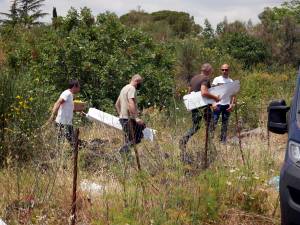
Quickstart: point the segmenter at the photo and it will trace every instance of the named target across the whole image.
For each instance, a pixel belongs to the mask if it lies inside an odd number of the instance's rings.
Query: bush
[[[100,14],[97,18],[96,22],[92,24],[93,19],[86,19],[92,17],[87,10],[82,10],[80,15],[77,15],[75,10],[71,10],[65,19],[65,26],[60,27],[57,32],[50,31],[39,46],[40,52],[40,61],[45,62],[37,64],[38,69],[45,72],[50,84],[54,84],[58,90],[63,90],[67,81],[71,78],[76,78],[80,80],[82,88],[81,96],[92,103],[92,105],[107,111],[113,111],[113,106],[118,96],[120,89],[129,82],[131,76],[137,73],[141,74],[145,79],[144,85],[140,94],[140,104],[144,107],[154,104],[161,106],[166,104],[172,95],[171,88],[173,84],[173,56],[169,47],[156,44],[146,35],[136,29],[129,29],[122,25],[117,17],[113,14]],[[155,93],[151,90],[158,90]],[[90,21],[88,24],[84,21]]]
[[[213,73],[212,78],[220,75],[219,69],[222,64],[226,63],[230,65],[231,71],[231,76],[235,79],[240,78],[241,65],[238,61],[227,54],[222,53],[222,52],[215,48],[209,48],[205,47],[205,43],[201,40],[196,38],[192,38],[181,41],[175,43],[177,54],[176,80],[177,88],[177,95],[181,96],[186,93],[187,83],[188,83],[192,77],[200,72],[201,65],[205,63],[209,63],[213,66],[214,70],[214,75]]]
[[[0,43],[5,42],[4,49],[5,60],[0,78],[1,88],[1,143],[8,142],[1,147],[6,149],[6,154],[1,155],[4,157],[10,152],[24,159],[31,157],[33,146],[33,137],[49,116],[49,110],[62,91],[67,88],[68,79],[76,78],[80,81],[82,88],[80,97],[89,102],[93,106],[109,112],[114,112],[114,104],[122,87],[128,83],[133,74],[140,73],[144,78],[144,84],[139,95],[139,103],[141,107],[149,107],[150,105],[165,106],[169,103],[172,96],[174,55],[170,46],[153,43],[151,38],[139,30],[128,28],[121,24],[116,15],[108,13],[99,15],[95,21],[89,9],[85,8],[79,13],[72,8],[66,18],[60,18],[60,23],[55,23],[55,29],[50,26],[35,27],[30,29],[19,27],[3,30]]]
[[[219,47],[222,51],[223,52],[230,55],[244,64],[245,68],[249,68],[256,64],[265,62],[266,59],[268,55],[267,49],[264,43],[260,40],[254,37],[253,37],[246,33],[240,33],[234,32],[236,33],[228,33],[223,36],[219,41]]]
[[[268,104],[271,100],[280,99],[284,99],[288,101],[292,98],[295,86],[295,78],[296,71],[292,69],[288,69],[278,73],[271,73],[260,71],[247,72],[240,78],[241,84],[241,90],[238,96],[239,108],[240,116],[242,119],[244,124],[244,128],[253,128],[257,127],[264,118],[260,118],[261,115],[265,115],[267,108]]]

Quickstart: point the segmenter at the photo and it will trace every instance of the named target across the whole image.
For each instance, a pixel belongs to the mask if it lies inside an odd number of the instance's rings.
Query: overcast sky
[[[70,8],[72,6],[78,9],[85,6],[92,9],[94,15],[102,12],[109,11],[114,12],[120,15],[124,14],[133,9],[136,9],[140,6],[144,11],[151,12],[165,9],[169,10],[184,11],[189,13],[194,16],[197,23],[202,25],[205,18],[208,18],[211,23],[215,26],[219,22],[223,20],[226,15],[229,22],[235,20],[248,21],[250,18],[254,23],[258,22],[258,14],[266,7],[278,6],[284,1],[280,0],[46,0],[45,2],[44,11],[50,14],[50,15],[43,20],[50,21],[50,16],[53,8],[55,6],[59,15],[65,15]],[[7,12],[12,1],[8,0],[0,0],[0,12]]]

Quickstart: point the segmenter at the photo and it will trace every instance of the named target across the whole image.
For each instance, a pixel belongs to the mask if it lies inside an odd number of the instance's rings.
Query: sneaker
[[[193,163],[193,159],[191,155],[189,155],[186,151],[186,144],[187,144],[185,140],[183,139],[182,138],[179,142],[179,147],[181,151],[180,156],[181,160],[183,163],[191,165]]]
[[[122,155],[126,155],[130,153],[130,149],[128,145],[124,145],[124,146],[120,148],[119,153]]]
[[[221,139],[220,142],[221,144],[226,145],[227,143],[227,141],[223,139]]]
[[[185,152],[186,153],[182,153],[181,155],[181,159],[184,164],[192,165],[193,163],[193,159],[192,155],[189,154]]]

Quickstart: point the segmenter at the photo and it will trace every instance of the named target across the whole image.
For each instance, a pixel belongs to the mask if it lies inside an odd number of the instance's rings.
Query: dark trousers
[[[192,126],[182,138],[181,141],[181,145],[185,146],[191,137],[199,130],[201,125],[200,124],[203,117],[208,125],[209,127],[210,125],[212,112],[209,106],[205,106],[205,107],[197,109],[192,110]]]
[[[56,122],[56,127],[58,134],[58,141],[60,142],[64,140],[65,139],[67,139],[71,146],[73,146],[75,141],[74,138],[74,130],[72,125],[68,125],[57,123]]]
[[[213,129],[214,131],[218,123],[220,116],[222,116],[222,124],[221,128],[220,141],[225,142],[226,142],[227,137],[228,121],[229,123],[230,112],[227,111],[227,110],[229,107],[229,105],[218,105],[216,109],[214,110],[213,117]]]
[[[121,153],[129,153],[130,149],[130,148],[132,145],[140,143],[142,138],[143,138],[143,131],[145,127],[145,125],[141,125],[137,123],[134,119],[119,119],[120,123],[121,123],[124,134],[125,140],[125,144],[121,147],[120,152]]]

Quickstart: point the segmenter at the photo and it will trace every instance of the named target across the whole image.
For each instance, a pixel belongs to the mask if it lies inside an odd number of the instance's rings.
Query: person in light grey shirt
[[[139,90],[141,86],[143,81],[142,77],[138,73],[132,77],[132,78],[129,84],[123,87],[117,100],[115,106],[117,111],[119,115],[119,119],[123,129],[125,136],[125,143],[123,147],[118,151],[122,154],[128,154],[132,145],[140,143],[143,136],[142,132],[145,127],[144,121],[138,118],[137,95],[137,90]]]

